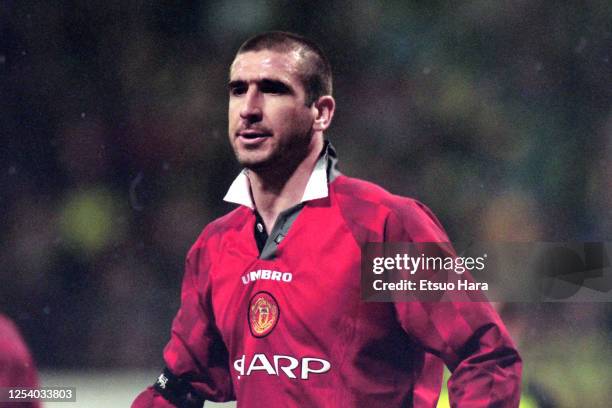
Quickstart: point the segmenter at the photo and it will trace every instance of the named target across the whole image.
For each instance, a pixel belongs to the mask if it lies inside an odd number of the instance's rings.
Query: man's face
[[[243,166],[254,170],[272,168],[278,166],[297,165],[296,161],[300,161],[306,156],[311,138],[314,115],[312,108],[305,106],[306,94],[300,78],[300,57],[297,52],[282,53],[270,50],[241,53],[235,59],[230,70],[228,125],[230,142],[238,160]]]

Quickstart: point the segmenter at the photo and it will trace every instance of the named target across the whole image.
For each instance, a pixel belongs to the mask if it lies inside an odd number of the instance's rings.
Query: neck
[[[280,166],[262,171],[249,171],[249,177],[254,203],[266,226],[267,232],[271,231],[278,216],[281,212],[300,203],[302,197],[310,176],[313,170],[323,146],[323,137],[313,138],[308,154],[295,166]]]

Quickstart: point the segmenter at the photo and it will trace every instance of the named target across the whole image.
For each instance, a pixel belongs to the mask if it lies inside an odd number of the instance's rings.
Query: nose
[[[240,112],[241,118],[251,123],[259,122],[262,118],[261,99],[261,94],[258,90],[256,86],[250,86],[245,95],[244,103]]]

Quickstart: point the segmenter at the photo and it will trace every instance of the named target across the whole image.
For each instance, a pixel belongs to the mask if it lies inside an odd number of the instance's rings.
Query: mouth
[[[267,138],[272,136],[272,134],[268,132],[258,130],[254,130],[248,129],[250,130],[243,130],[236,133],[237,138],[246,144],[253,144],[258,143],[262,141]]]

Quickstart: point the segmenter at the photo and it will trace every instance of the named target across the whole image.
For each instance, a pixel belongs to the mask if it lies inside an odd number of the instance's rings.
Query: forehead
[[[295,50],[287,52],[281,52],[270,50],[262,50],[258,51],[250,51],[237,55],[230,68],[230,80],[243,80],[247,81],[264,79],[280,79],[288,82],[299,81],[301,70],[301,57],[299,51]]]

